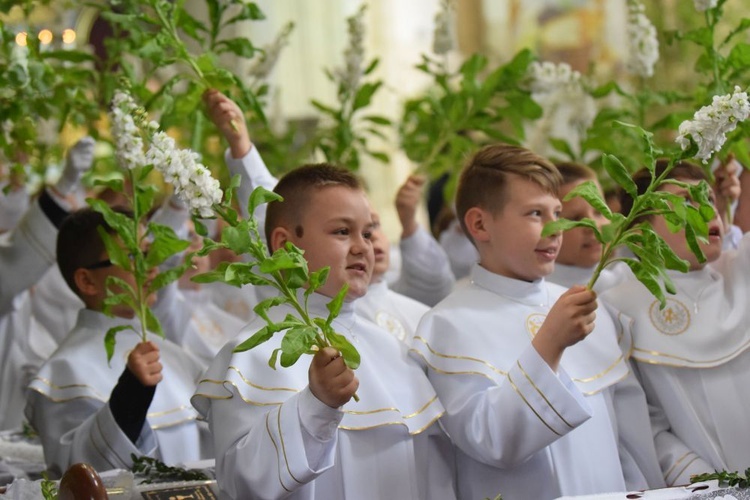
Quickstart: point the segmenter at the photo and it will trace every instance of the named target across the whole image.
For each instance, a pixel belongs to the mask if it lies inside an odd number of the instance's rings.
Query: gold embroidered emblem
[[[681,302],[672,298],[667,298],[665,309],[659,309],[659,301],[654,301],[651,305],[649,311],[649,317],[654,327],[662,333],[671,336],[678,335],[686,331],[690,324],[690,314],[688,308]]]
[[[400,321],[385,311],[380,311],[376,313],[375,319],[375,323],[388,331],[397,338],[402,341],[405,341],[406,337],[406,330]]]
[[[546,318],[546,314],[540,313],[531,313],[526,319],[526,331],[530,334],[532,338],[537,334],[543,323]]]

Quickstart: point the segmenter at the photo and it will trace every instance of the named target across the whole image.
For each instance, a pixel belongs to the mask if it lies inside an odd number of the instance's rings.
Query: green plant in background
[[[138,456],[131,454],[132,463],[131,470],[141,484],[148,484],[164,482],[206,481],[210,479],[207,475],[199,470],[188,469],[177,467],[169,466],[158,459],[146,456]]]
[[[207,88],[216,88],[227,94],[244,109],[248,111],[252,119],[266,126],[265,113],[256,93],[247,84],[245,75],[240,75],[226,68],[231,65],[221,60],[226,57],[233,67],[242,67],[242,59],[252,60],[259,51],[246,36],[226,37],[227,31],[242,22],[263,20],[265,16],[255,2],[206,0],[202,6],[191,1],[189,10],[184,2],[172,2],[165,0],[132,1],[124,0],[116,3],[115,9],[101,14],[114,28],[115,34],[107,40],[108,59],[105,80],[101,92],[108,101],[117,85],[119,74],[124,74],[130,81],[133,93],[149,112],[159,116],[161,125],[165,129],[176,128],[179,132],[179,140],[205,156],[208,163],[220,163],[222,159],[220,152],[204,147],[207,137],[218,135],[212,123],[206,120],[201,103],[201,96]],[[203,22],[190,12],[204,7],[207,14],[207,22]]]
[[[488,69],[488,58],[476,53],[463,62],[457,72],[451,72],[448,67],[448,54],[454,45],[450,27],[450,1],[444,0],[436,16],[433,43],[434,55],[422,54],[422,62],[416,67],[432,79],[431,86],[422,94],[405,102],[399,129],[401,147],[411,161],[417,164],[417,169],[425,173],[432,179],[439,179],[443,174],[458,171],[468,154],[486,141],[501,141],[518,144],[524,138],[524,122],[541,117],[542,111],[522,85],[533,57],[529,50],[521,51],[509,62],[494,69]]]
[[[42,497],[46,500],[56,500],[58,497],[58,490],[56,482],[49,479],[47,473],[43,471],[42,475],[42,479],[40,485]]]
[[[388,141],[384,132],[385,128],[391,125],[391,120],[381,115],[373,114],[363,115],[376,93],[381,87],[383,82],[379,80],[365,82],[364,79],[372,74],[380,61],[376,58],[366,64],[364,52],[364,16],[367,5],[363,5],[356,13],[347,19],[349,42],[344,53],[345,65],[341,68],[325,71],[329,80],[337,85],[338,107],[328,106],[317,100],[312,101],[313,106],[323,114],[323,120],[314,141],[314,148],[320,151],[328,162],[356,171],[360,166],[362,153],[387,164],[389,159],[387,154],[371,149],[368,141],[371,135]]]
[[[250,284],[257,286],[269,286],[276,290],[277,295],[259,302],[254,308],[254,312],[266,321],[266,325],[235,348],[235,352],[247,351],[269,340],[278,332],[285,332],[280,347],[274,350],[268,365],[275,369],[277,361],[284,367],[292,366],[304,354],[313,354],[318,349],[330,346],[338,350],[349,368],[356,369],[360,363],[360,354],[347,338],[334,330],[332,323],[339,313],[347,292],[347,286],[343,287],[327,306],[329,313],[327,318],[310,317],[307,306],[309,297],[326,282],[329,271],[328,267],[310,272],[302,250],[290,243],[270,254],[260,235],[257,222],[254,218],[242,219],[231,206],[231,192],[238,184],[240,178],[235,178],[225,194],[225,200],[221,205],[215,204],[212,210],[229,224],[223,229],[220,242],[204,238],[204,245],[198,255],[204,255],[218,248],[228,248],[238,255],[247,255],[247,261],[231,263],[223,262],[215,270],[196,276],[192,280],[203,283],[219,281],[238,287]],[[259,186],[252,193],[248,201],[248,213],[252,214],[259,205],[273,201],[283,201],[280,196]],[[278,324],[269,318],[268,312],[271,308],[286,303],[295,310],[297,315],[289,314]],[[205,235],[205,230],[196,225],[197,229]]]
[[[11,166],[11,171],[24,183],[43,182],[48,166],[61,162],[65,145],[60,143],[59,134],[67,126],[87,127],[99,118],[100,112],[95,96],[98,75],[93,68],[93,57],[84,51],[76,50],[58,49],[40,44],[37,31],[31,28],[26,30],[25,46],[16,43],[16,32],[0,20],[0,154]],[[35,6],[36,2],[25,2],[25,6],[29,11]],[[6,12],[10,9],[3,4],[0,12]]]

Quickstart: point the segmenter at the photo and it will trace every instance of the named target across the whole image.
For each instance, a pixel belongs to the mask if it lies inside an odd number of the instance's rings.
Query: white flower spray
[[[581,74],[566,63],[534,62],[528,68],[527,86],[533,98],[544,110],[542,118],[529,125],[526,132],[526,146],[542,154],[551,155],[555,152],[548,139],[555,138],[565,140],[576,153],[582,139],[596,116],[596,107],[594,99],[586,92]]]
[[[694,4],[697,11],[702,12],[716,7],[718,0],[694,0]]]
[[[266,80],[276,65],[282,49],[288,45],[290,36],[294,26],[294,22],[288,22],[277,36],[272,43],[263,47],[263,53],[254,62],[248,71],[248,76],[257,80],[262,81]]]
[[[750,116],[750,106],[747,93],[736,85],[733,93],[720,96],[714,96],[711,105],[705,106],[696,112],[692,120],[687,120],[681,123],[678,130],[679,134],[676,141],[684,151],[691,146],[691,141],[698,145],[698,151],[694,158],[700,159],[705,165],[713,154],[721,149],[726,140],[726,135],[734,130],[739,122],[743,121]]]
[[[365,33],[364,16],[366,9],[366,5],[362,5],[356,14],[347,19],[349,40],[349,44],[344,52],[345,60],[345,66],[334,71],[339,80],[343,82],[348,89],[357,89],[364,72],[363,65],[365,56],[364,51],[364,39]]]
[[[435,24],[433,38],[433,52],[437,55],[445,55],[455,48],[455,42],[451,25],[452,20],[451,11],[452,4],[451,0],[441,0],[440,9],[435,16]]]
[[[659,47],[656,29],[649,19],[645,14],[645,7],[637,0],[628,0],[629,13],[627,29],[629,49],[629,55],[627,63],[628,70],[632,73],[645,78],[653,76],[653,69],[655,64],[659,58]]]
[[[139,107],[127,92],[118,91],[113,99],[112,114],[112,132],[115,139],[117,160],[123,168],[132,169],[151,164],[173,187],[178,198],[189,206],[191,211],[202,217],[207,218],[215,215],[211,207],[221,201],[223,194],[218,180],[214,179],[208,169],[201,163],[200,155],[189,149],[179,149],[172,137],[159,130],[159,124],[154,121],[145,123],[145,110]],[[144,155],[142,134],[146,134],[150,146]]]

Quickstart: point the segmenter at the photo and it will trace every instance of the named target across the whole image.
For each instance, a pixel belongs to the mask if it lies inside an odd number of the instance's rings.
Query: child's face
[[[389,247],[389,242],[381,227],[378,214],[373,212],[372,215],[373,226],[371,231],[372,235],[371,239],[374,253],[374,266],[371,280],[376,281],[383,277],[388,270],[390,262]]]
[[[595,237],[594,233],[590,228],[578,227],[565,232],[557,260],[561,264],[586,268],[596,265],[601,258],[602,246]],[[576,221],[589,218],[595,221],[600,228],[607,219],[581,197],[576,197],[570,200],[562,202],[561,217]],[[564,198],[570,191],[586,180],[578,180],[567,184],[563,185],[560,192],[560,199]]]
[[[482,266],[492,272],[511,278],[527,281],[533,281],[548,275],[554,270],[554,263],[559,251],[562,239],[559,233],[542,238],[541,234],[545,224],[559,218],[562,202],[554,195],[546,192],[538,184],[511,174],[508,183],[505,187],[508,199],[503,209],[498,214],[491,214],[485,211],[484,228],[481,237],[483,243],[473,234],[479,246]]]
[[[703,263],[699,263],[697,259],[688,246],[684,230],[674,233],[669,230],[663,217],[654,217],[651,221],[654,231],[661,236],[673,251],[681,258],[689,262],[691,270],[701,269],[706,263],[715,261],[721,255],[722,247],[722,241],[724,230],[721,220],[717,214],[712,221],[708,223],[709,230],[708,243],[700,243],[700,246],[705,255],[707,260]],[[685,198],[689,198],[687,191],[681,187],[670,184],[665,184],[661,190],[677,194]],[[688,179],[676,179],[689,184],[698,184],[700,181]],[[714,201],[714,195],[712,190],[710,197]]]
[[[290,241],[303,250],[310,270],[314,271],[326,266],[330,266],[330,272],[326,282],[317,292],[329,297],[334,297],[345,283],[349,285],[347,300],[352,300],[365,294],[369,285],[374,266],[374,253],[371,238],[372,225],[371,208],[364,192],[341,186],[333,186],[317,190],[313,193],[301,222],[303,233],[299,237],[294,231],[290,231]]]

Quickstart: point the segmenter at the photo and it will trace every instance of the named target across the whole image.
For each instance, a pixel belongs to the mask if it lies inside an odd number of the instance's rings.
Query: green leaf
[[[289,329],[284,336],[281,343],[282,355],[281,353],[280,363],[282,367],[289,367],[296,363],[300,356],[310,351],[310,348],[314,345],[317,334],[316,328],[309,326],[302,326]]]
[[[688,246],[698,260],[698,262],[702,263],[706,261],[705,255],[700,247],[696,233],[692,226],[688,224],[685,228],[685,235]]]
[[[287,298],[283,296],[275,296],[263,300],[257,304],[253,309],[254,312],[268,323],[272,323],[268,316],[268,312],[271,308],[287,302],[289,302]]]
[[[689,226],[694,230],[696,235],[704,238],[708,236],[708,225],[701,214],[700,211],[693,206],[689,204],[685,206],[687,211],[687,216],[686,220]]]
[[[110,363],[115,351],[116,343],[116,334],[124,330],[129,329],[135,331],[132,325],[121,325],[110,328],[105,335],[104,342],[108,365]]]
[[[366,83],[360,87],[355,95],[352,106],[352,111],[356,111],[369,105],[374,94],[378,90],[382,84],[382,82],[377,82],[373,83]]]
[[[272,283],[269,279],[254,272],[253,267],[257,264],[255,263],[236,262],[228,265],[223,278],[225,282],[238,286],[249,284],[260,286],[269,285]]]
[[[148,225],[148,232],[153,235],[153,239],[146,256],[146,263],[149,268],[158,266],[164,262],[170,257],[185,250],[190,246],[190,242],[179,238],[172,228],[167,226],[150,222]]]
[[[181,264],[170,268],[157,274],[150,282],[148,288],[148,292],[152,293],[157,291],[179,279],[191,265],[190,262],[190,256]]]
[[[273,350],[268,362],[268,364],[271,368],[275,370],[278,357],[278,356],[281,352],[281,348],[277,348]]]
[[[628,193],[631,197],[635,198],[637,195],[637,187],[626,167],[622,163],[617,157],[609,154],[604,154],[602,158],[602,162],[605,169],[611,178]]]
[[[606,244],[614,241],[615,238],[622,227],[622,225],[626,222],[626,218],[621,214],[617,213],[613,213],[611,221],[600,228],[602,238],[598,240],[602,243]]]
[[[344,336],[337,333],[329,328],[326,333],[326,337],[329,341],[332,347],[333,347],[339,351],[344,359],[346,365],[353,370],[358,368],[361,362],[360,354],[350,341]]]
[[[134,271],[133,266],[130,256],[130,252],[122,246],[119,240],[109,233],[100,225],[97,229],[99,235],[105,247],[108,258],[113,264],[127,271],[132,272]]]
[[[236,254],[240,255],[247,252],[251,245],[251,236],[248,231],[244,231],[237,227],[227,226],[222,230],[221,243],[231,250]]]
[[[107,224],[114,229],[122,240],[126,248],[134,250],[137,246],[137,235],[135,232],[135,225],[129,217],[121,213],[113,211],[105,201],[89,198],[86,201],[94,210],[102,214]]]
[[[145,316],[146,322],[145,326],[148,331],[154,333],[158,335],[162,338],[165,338],[165,334],[160,323],[158,319],[150,308],[146,306],[145,311]],[[146,341],[145,337],[143,340]]]
[[[630,268],[636,277],[654,296],[660,303],[660,308],[666,307],[666,299],[664,294],[658,281],[654,275],[648,272],[640,262],[632,259],[624,259],[624,261]]]
[[[613,215],[609,207],[603,198],[599,186],[593,181],[589,180],[578,185],[565,196],[564,200],[567,201],[577,196],[581,197],[600,213],[610,220],[612,219]]]
[[[233,38],[231,39],[222,40],[216,44],[217,49],[217,53],[230,52],[238,56],[245,58],[252,58],[256,50],[254,46],[250,40],[246,38]]]
[[[735,45],[727,58],[727,62],[728,66],[737,69],[746,69],[750,64],[750,44],[740,43]]]
[[[264,343],[272,338],[275,332],[269,329],[269,326],[264,326],[256,332],[248,339],[236,346],[233,350],[234,353],[244,352],[253,348],[260,344]]]
[[[308,279],[309,285],[308,289],[305,291],[305,295],[308,296],[310,295],[322,286],[326,281],[328,277],[331,268],[327,266],[320,269],[316,271],[311,272]]]
[[[271,274],[278,271],[296,269],[304,267],[306,268],[306,262],[301,254],[291,253],[285,248],[279,248],[268,258],[264,259],[260,264],[259,268],[260,272],[267,274]]]
[[[259,186],[254,189],[249,198],[248,205],[248,213],[253,214],[258,206],[275,201],[283,202],[283,197],[261,186]]]
[[[595,231],[595,233],[599,233],[597,224],[591,219],[587,218],[576,221],[563,218],[549,222],[544,226],[542,233],[542,238],[553,234],[566,231],[578,227],[586,227]]]
[[[576,156],[569,143],[565,140],[552,137],[548,138],[550,143],[554,149],[566,155],[569,160],[575,160]]]
[[[325,305],[329,312],[327,323],[330,325],[333,319],[338,315],[345,300],[346,296],[348,292],[348,283],[345,283],[334,297]]]
[[[94,56],[85,52],[73,50],[54,50],[52,51],[45,51],[40,54],[43,59],[53,59],[61,61],[76,63],[82,63],[91,61],[95,61]]]
[[[242,2],[240,12],[232,18],[227,21],[224,26],[235,23],[239,21],[250,20],[262,20],[267,18],[256,2]]]
[[[377,115],[371,115],[363,117],[362,116],[362,120],[368,121],[380,125],[387,126],[392,124],[391,120],[383,116]]]

